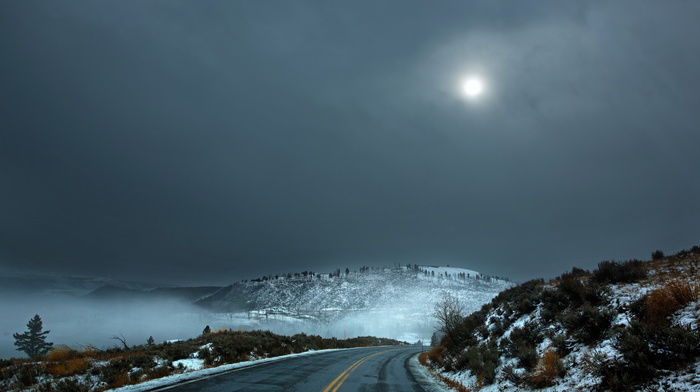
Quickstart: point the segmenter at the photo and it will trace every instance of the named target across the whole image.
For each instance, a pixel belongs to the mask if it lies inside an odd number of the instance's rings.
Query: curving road
[[[323,352],[315,355],[295,357],[283,360],[237,369],[205,378],[177,385],[155,389],[153,391],[190,392],[273,391],[283,391],[287,392],[298,391],[338,392],[361,391],[425,391],[416,381],[409,369],[409,359],[421,351],[420,347],[386,347],[379,347]]]

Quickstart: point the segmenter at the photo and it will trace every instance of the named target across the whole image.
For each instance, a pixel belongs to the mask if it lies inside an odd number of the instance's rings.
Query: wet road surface
[[[371,391],[391,392],[390,391],[420,392],[424,391],[416,381],[409,370],[408,360],[421,351],[421,347],[394,347],[386,346],[325,352],[314,355],[295,357],[234,370],[187,383],[155,389],[154,391],[185,392],[279,391],[328,392]]]

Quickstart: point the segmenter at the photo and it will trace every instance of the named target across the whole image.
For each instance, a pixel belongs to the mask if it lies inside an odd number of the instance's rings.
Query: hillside
[[[593,390],[616,391],[695,391],[700,389],[700,263],[700,246],[667,257],[657,250],[650,261],[603,262],[592,272],[576,269],[548,282],[537,280],[524,283],[501,293],[488,304],[459,322],[452,329],[432,351],[421,356],[421,362],[458,390],[511,391],[543,389],[549,391]]]
[[[436,303],[447,295],[459,298],[469,311],[475,311],[501,291],[512,286],[512,282],[483,275],[475,271],[457,268],[409,265],[400,267],[384,268],[364,268],[355,272],[350,271],[319,274],[311,273],[285,274],[236,283],[198,301],[197,304],[220,314],[220,322],[214,325],[225,327],[236,324],[247,325],[252,329],[264,328],[287,334],[299,331],[337,337],[371,334],[409,341],[430,337],[436,325],[432,316]]]
[[[290,314],[381,309],[411,309],[415,311],[431,311],[443,292],[453,292],[471,303],[486,302],[493,295],[510,286],[509,282],[484,276],[477,272],[460,268],[416,266],[404,266],[404,267],[365,269],[359,272],[340,272],[325,274],[308,273],[280,275],[236,283],[198,301],[197,304],[221,311],[259,311],[280,312]]]

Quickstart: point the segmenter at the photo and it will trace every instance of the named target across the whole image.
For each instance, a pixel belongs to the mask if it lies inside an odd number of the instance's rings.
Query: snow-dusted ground
[[[418,362],[418,356],[416,355],[409,360],[409,369],[416,380],[426,392],[451,392],[452,390],[441,381],[436,378],[423,366]]]
[[[597,389],[603,377],[591,371],[601,364],[615,362],[622,359],[622,354],[616,349],[614,337],[597,342],[590,347],[578,342],[571,347],[571,352],[562,359],[567,370],[565,377],[555,379],[555,385],[537,390],[548,392],[561,391],[587,391]],[[650,292],[663,286],[672,280],[687,281],[693,284],[698,282],[697,270],[691,261],[687,263],[666,263],[661,267],[650,271],[648,278],[639,283],[609,285],[606,296],[610,303],[600,308],[614,308],[617,313],[612,323],[613,327],[623,328],[629,326],[633,316],[630,310],[630,305]],[[528,390],[521,385],[516,385],[505,376],[503,369],[509,366],[519,375],[525,375],[525,369],[519,367],[516,359],[502,356],[496,372],[496,382],[479,388],[479,380],[468,370],[453,372],[440,372],[442,376],[458,382],[471,390],[487,392],[514,392]],[[656,380],[638,391],[700,391],[700,361],[697,357],[695,362],[686,368],[675,371],[661,371]],[[698,329],[700,321],[700,301],[693,301],[674,313],[670,321],[672,325],[686,326],[693,330]],[[563,334],[564,328],[561,324],[546,326],[540,317],[541,304],[536,310],[517,319],[501,334],[500,339],[506,339],[515,328],[521,328],[527,323],[531,322],[549,329],[552,336]],[[552,349],[552,340],[546,338],[535,348],[540,359],[545,352]],[[501,308],[491,310],[485,319],[494,320],[501,318]],[[496,326],[488,321],[486,327],[492,331]],[[544,289],[555,289],[551,283]],[[480,338],[481,343],[487,342],[485,338]]]

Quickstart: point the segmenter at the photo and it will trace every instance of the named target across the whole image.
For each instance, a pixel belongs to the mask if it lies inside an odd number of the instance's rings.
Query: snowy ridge
[[[236,283],[221,290],[213,295],[198,301],[201,305],[220,310],[237,311],[235,310],[277,312],[289,314],[314,314],[339,311],[382,310],[409,309],[419,313],[432,312],[435,305],[446,292],[462,299],[469,308],[475,310],[499,292],[513,285],[509,282],[484,276],[477,272],[465,269],[444,267],[419,267],[407,267],[371,269],[361,272],[354,272],[335,274],[316,274],[299,277],[279,276],[268,279]]]
[[[201,306],[212,310],[219,315],[219,321],[214,323],[217,328],[267,329],[284,334],[302,332],[338,337],[370,335],[387,337],[411,342],[431,337],[436,324],[432,315],[436,304],[446,295],[458,298],[468,312],[475,311],[503,290],[513,286],[509,281],[485,276],[473,270],[444,267],[430,267],[410,265],[390,268],[364,268],[359,271],[340,272],[321,274],[308,273],[280,275],[236,283],[220,290],[216,293],[197,302]]]

